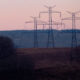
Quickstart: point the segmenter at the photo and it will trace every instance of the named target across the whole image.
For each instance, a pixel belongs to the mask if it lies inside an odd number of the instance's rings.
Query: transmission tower
[[[38,35],[37,31],[38,25],[45,25],[46,23],[46,22],[38,20],[38,17],[30,17],[34,20],[33,21],[29,21],[25,22],[26,24],[30,23],[34,23],[34,48],[38,48]]]
[[[57,26],[57,30],[58,28],[58,27],[60,24],[62,28],[62,25],[65,29],[65,24],[61,22],[57,22],[53,21],[52,24],[53,25]],[[49,23],[43,21],[41,24],[39,23],[38,25],[43,25],[43,31],[45,29],[46,25],[49,25]],[[53,26],[52,25],[52,27],[53,27]]]
[[[28,21],[25,23],[34,23],[34,48],[38,48],[38,44],[37,31],[37,17],[30,17],[34,20],[32,21]]]
[[[61,20],[72,20],[72,36],[71,49],[72,49],[71,52],[70,59],[72,63],[74,52],[74,48],[78,47],[77,46],[77,42],[76,31],[76,20],[80,20],[80,17],[76,17],[77,14],[80,13],[80,11],[76,12],[71,12],[67,11],[68,13],[72,15],[72,17],[68,17]]]
[[[53,13],[59,13],[61,18],[61,12],[57,11],[53,11],[53,8],[56,6],[51,7],[45,6],[48,10],[49,11],[44,11],[39,13],[39,17],[41,17],[41,14],[44,13],[48,13],[49,15],[49,19],[48,26],[49,24],[48,37],[47,48],[49,48],[50,43],[54,49],[54,38],[52,26],[53,26],[53,17],[52,19]],[[50,38],[51,38],[51,39],[50,40]]]

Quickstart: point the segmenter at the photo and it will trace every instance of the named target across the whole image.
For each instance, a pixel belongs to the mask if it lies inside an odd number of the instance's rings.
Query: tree
[[[0,58],[4,58],[9,56],[13,54],[14,54],[14,44],[12,40],[8,37],[6,37],[0,36]]]

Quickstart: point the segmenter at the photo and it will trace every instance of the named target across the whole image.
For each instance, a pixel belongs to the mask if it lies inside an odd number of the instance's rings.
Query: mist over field
[[[34,46],[34,31],[32,30],[15,30],[13,31],[0,31],[0,36],[7,36],[11,38],[14,42],[16,48],[33,48]],[[55,47],[61,48],[66,47],[71,47],[72,34],[72,30],[53,30],[54,37]],[[38,47],[41,48],[46,48],[48,40],[48,30],[39,30],[37,31],[38,33]],[[80,44],[80,30],[75,30],[74,29],[74,33],[76,31],[77,33],[76,32],[77,42],[77,46],[79,46]]]

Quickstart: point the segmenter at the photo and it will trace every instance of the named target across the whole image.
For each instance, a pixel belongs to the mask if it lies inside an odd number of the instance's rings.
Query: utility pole
[[[48,36],[47,48],[49,48],[49,44],[50,46],[51,44],[54,49],[54,38],[52,26],[53,26],[53,17],[52,19],[53,13],[59,13],[61,18],[61,12],[57,11],[54,11],[52,10],[55,6],[52,7],[50,6],[51,7],[45,6],[48,10],[49,11],[44,11],[39,13],[39,17],[41,17],[41,14],[44,13],[48,13],[49,14],[49,18],[48,25],[49,25]],[[51,37],[51,41],[50,39]]]
[[[63,18],[62,20],[71,20],[72,22],[72,37],[71,48],[70,61],[72,62],[73,61],[74,49],[75,48],[77,47],[77,43],[76,32],[76,20],[80,20],[80,17],[76,17],[77,14],[80,13],[80,11],[76,12],[72,12],[66,11],[70,14],[71,14],[72,17]]]

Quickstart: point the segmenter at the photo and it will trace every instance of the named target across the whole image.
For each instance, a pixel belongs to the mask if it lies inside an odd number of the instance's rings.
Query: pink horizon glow
[[[25,24],[26,21],[33,20],[29,17],[32,16],[38,16],[39,14],[39,12],[43,11],[47,11],[47,10],[44,6],[44,5],[48,5],[52,6],[56,5],[56,7],[52,10],[61,11],[62,13],[62,17],[65,18],[63,17],[68,17],[69,15],[69,17],[72,15],[67,14],[66,11],[71,11],[71,12],[75,11],[79,11],[80,9],[80,0],[0,0],[0,30],[29,30],[33,29],[33,25],[32,24],[29,28],[28,25]],[[70,25],[71,27],[71,22],[64,22],[69,26],[66,28],[70,29],[71,28]],[[77,21],[77,25],[76,25],[78,29],[80,29],[80,25],[79,21]],[[79,16],[80,16],[80,14],[76,15]],[[59,19],[59,17],[56,18]],[[46,18],[45,18],[46,20],[48,19]],[[40,29],[40,26],[39,27]]]

